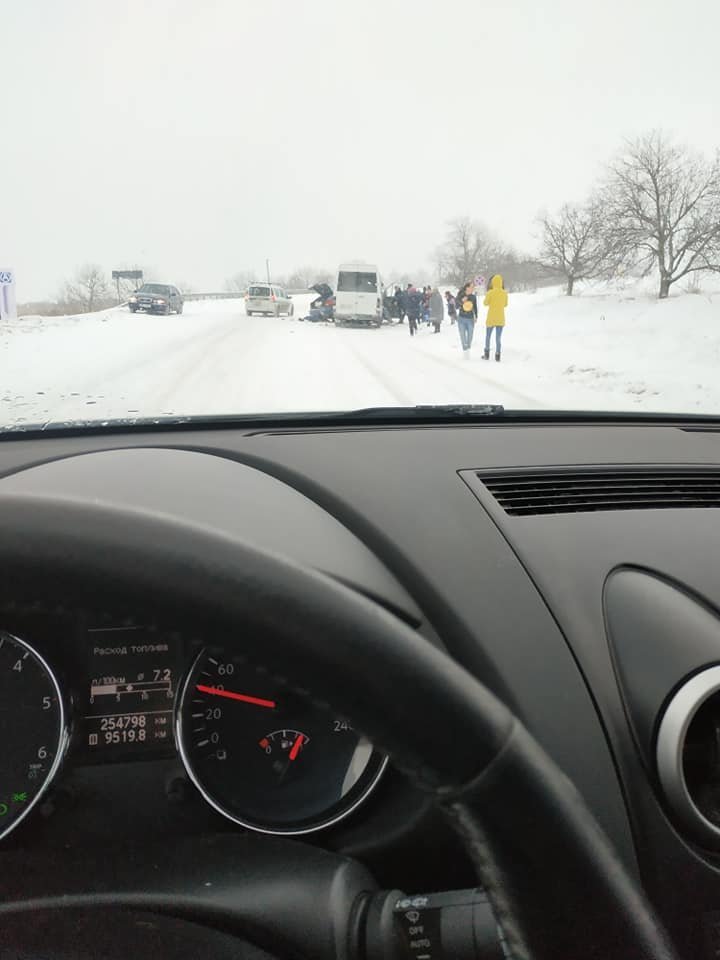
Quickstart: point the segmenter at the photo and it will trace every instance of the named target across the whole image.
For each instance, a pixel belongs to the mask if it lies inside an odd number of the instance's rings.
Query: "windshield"
[[[144,294],[165,295],[169,294],[169,288],[165,285],[149,283],[150,284],[145,284],[136,291],[140,295]]]
[[[337,289],[339,293],[345,292],[360,293],[373,293],[377,292],[377,278],[374,273],[351,271],[341,271],[338,276]]]
[[[5,6],[0,33],[4,87],[0,160],[0,431],[151,419],[405,408],[421,405],[502,405],[505,410],[720,414],[720,72],[717,68],[720,4],[715,0],[578,3],[565,0],[427,4],[370,0],[362,7],[324,0],[302,5],[272,0],[154,0],[106,4],[91,0],[27,0]]]

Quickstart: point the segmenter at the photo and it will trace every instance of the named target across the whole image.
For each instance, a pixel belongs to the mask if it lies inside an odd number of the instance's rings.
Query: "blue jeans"
[[[485,350],[489,352],[493,330],[495,331],[496,337],[495,350],[498,355],[501,351],[501,346],[503,327],[499,326],[490,327],[486,327]]]
[[[462,348],[464,350],[469,350],[472,344],[475,322],[473,318],[460,315],[457,322]]]

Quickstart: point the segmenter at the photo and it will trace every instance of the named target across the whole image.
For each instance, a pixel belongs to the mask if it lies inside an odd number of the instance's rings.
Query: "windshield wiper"
[[[379,422],[406,422],[410,420],[421,422],[451,422],[457,419],[483,419],[507,415],[504,406],[497,404],[431,404],[408,406],[379,406],[349,410],[276,412],[206,415],[165,415],[154,417],[127,417],[111,419],[49,421],[32,424],[10,424],[4,427],[0,426],[0,438],[7,433],[55,432],[59,430],[82,431],[94,431],[192,426],[240,426],[244,424],[321,424]]]
[[[340,413],[327,414],[334,419],[349,420],[373,420],[380,419],[384,420],[390,418],[400,420],[416,419],[421,420],[445,420],[459,418],[480,418],[501,416],[505,414],[505,408],[499,404],[431,404],[427,405],[401,406],[382,406],[361,408]]]
[[[290,430],[313,427],[343,427],[371,425],[436,424],[459,425],[496,421],[505,426],[540,423],[573,425],[608,424],[673,426],[685,429],[720,431],[719,415],[620,411],[520,409],[505,409],[501,404],[436,404],[407,406],[383,406],[334,411],[313,411],[210,415],[163,415],[156,417],[133,417],[99,420],[50,420],[38,423],[18,423],[0,424],[0,443],[23,437],[55,435],[104,435],[146,431],[160,432],[205,429]]]

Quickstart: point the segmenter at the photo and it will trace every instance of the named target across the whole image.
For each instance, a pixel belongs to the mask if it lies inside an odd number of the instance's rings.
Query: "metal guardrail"
[[[214,300],[245,299],[245,292],[208,292],[206,293],[183,293],[184,301]],[[286,291],[292,296],[307,294],[317,295],[312,290],[306,289],[290,289]]]
[[[209,292],[205,293],[183,293],[183,297],[185,301],[214,300],[244,299],[245,294],[240,292]]]

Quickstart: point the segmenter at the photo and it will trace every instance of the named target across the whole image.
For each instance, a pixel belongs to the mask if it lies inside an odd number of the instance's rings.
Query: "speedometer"
[[[56,678],[40,654],[21,639],[0,631],[0,838],[20,822],[38,800],[51,780],[59,764],[66,737],[62,699]]]
[[[282,834],[309,833],[337,822],[362,803],[376,785],[388,759],[343,718],[316,705],[220,648],[208,648],[200,654],[185,680],[176,714],[176,734],[180,753],[189,776],[210,804],[236,823],[263,832]]]

